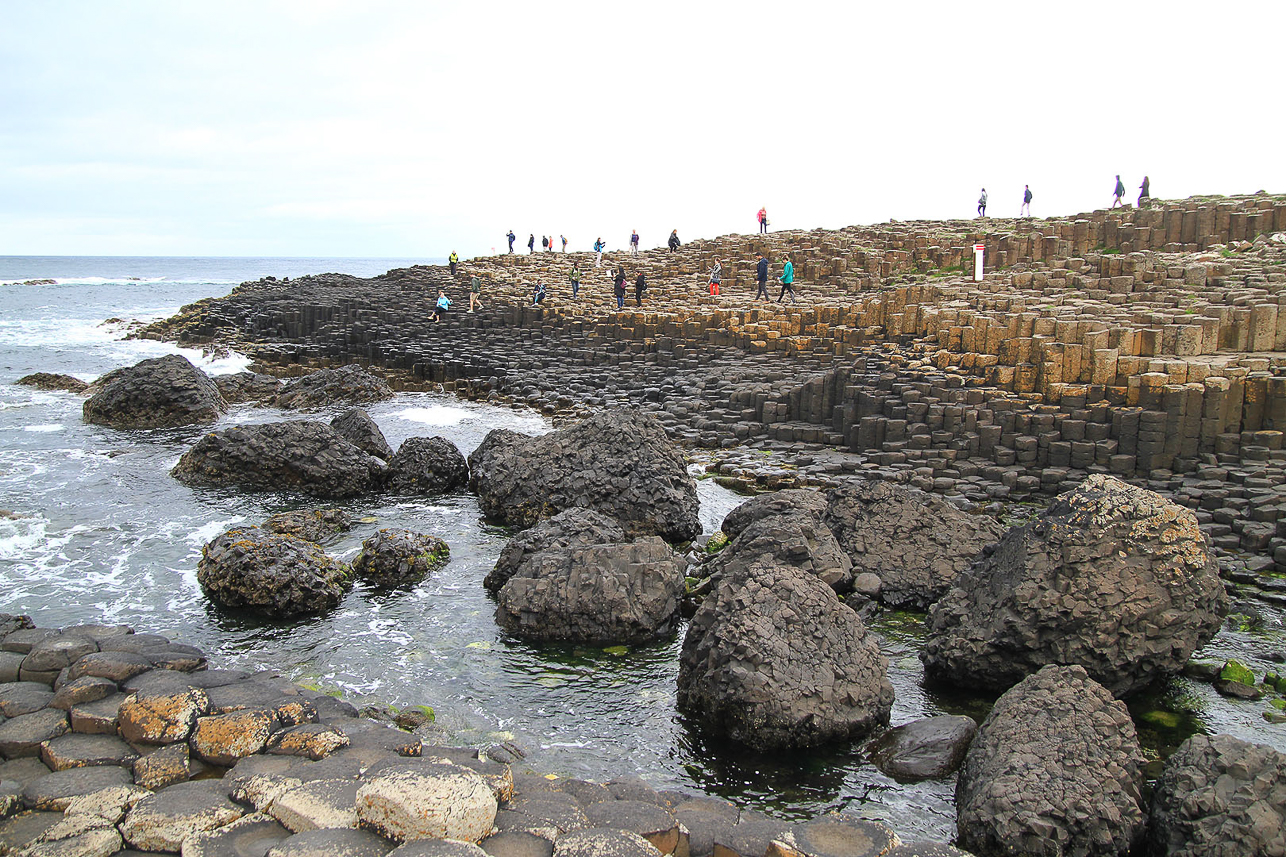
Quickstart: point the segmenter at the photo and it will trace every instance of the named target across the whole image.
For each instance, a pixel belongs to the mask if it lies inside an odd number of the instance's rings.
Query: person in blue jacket
[[[766,288],[766,284],[768,276],[769,263],[760,252],[756,266],[758,290],[755,299],[758,300],[760,295],[767,301],[771,300]]]
[[[437,323],[448,311],[451,303],[444,290],[439,289],[439,294],[434,311],[434,323]]]
[[[509,230],[507,234],[508,246],[508,251],[511,255],[514,251],[514,244],[516,237],[512,230]]]
[[[778,279],[781,284],[781,291],[777,302],[781,303],[784,296],[789,293],[792,304],[796,302],[795,294],[793,288],[793,278],[794,280],[793,265],[788,255],[784,261],[783,275]]]

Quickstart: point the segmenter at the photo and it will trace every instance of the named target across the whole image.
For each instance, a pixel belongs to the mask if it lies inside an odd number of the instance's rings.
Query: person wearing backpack
[[[980,197],[978,201],[977,211],[978,217],[985,217],[985,213],[988,197],[985,188],[982,188]]]
[[[562,252],[566,253],[567,240],[564,234],[559,237],[561,238]]]
[[[596,240],[593,246],[593,249],[596,254],[596,261],[595,268],[601,267],[602,254],[605,248],[605,245],[600,236]]]
[[[1025,187],[1022,206],[1020,208],[1020,217],[1023,216],[1023,212],[1026,211],[1026,216],[1030,217],[1030,203],[1032,199],[1032,193],[1028,185],[1025,185]]]
[[[533,305],[538,305],[543,302],[543,301],[546,296],[546,288],[542,281],[537,281],[534,288],[533,295]]]
[[[581,273],[578,266],[578,263],[574,262],[569,275],[573,300],[577,298],[580,283]]]

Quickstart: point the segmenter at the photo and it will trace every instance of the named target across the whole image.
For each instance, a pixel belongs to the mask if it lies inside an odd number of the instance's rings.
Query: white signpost
[[[984,277],[984,261],[985,245],[981,243],[973,244],[975,265],[973,281],[982,281]]]

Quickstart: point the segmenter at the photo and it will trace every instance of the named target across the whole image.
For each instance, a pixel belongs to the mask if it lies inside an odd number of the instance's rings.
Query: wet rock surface
[[[388,462],[387,487],[391,493],[406,495],[424,495],[445,493],[465,487],[469,481],[469,473],[467,461],[453,443],[443,437],[421,438],[407,438]]]
[[[366,411],[360,408],[351,408],[330,421],[330,426],[343,437],[365,452],[387,462],[393,456],[393,452],[379,427]]]
[[[252,491],[296,491],[322,498],[344,498],[374,490],[380,486],[384,473],[383,464],[348,441],[323,422],[285,421],[276,423],[234,427],[207,434],[182,456],[171,472],[179,481],[192,486],[233,486]]]
[[[723,575],[692,619],[683,643],[678,680],[678,705],[707,730],[763,749],[813,745],[860,736],[887,722],[893,698],[885,660],[857,614],[839,601],[834,592],[819,579],[787,566],[760,564],[734,575]]]
[[[270,375],[252,372],[242,372],[212,376],[213,380],[227,403],[232,404],[250,403],[261,404],[270,404],[281,391],[283,383],[280,379]]]
[[[349,568],[326,555],[316,544],[295,537],[272,534],[255,527],[231,529],[217,537],[203,548],[197,571],[197,579],[207,597],[225,607],[250,609],[273,617],[290,617],[326,611],[338,605],[349,583]]]
[[[851,561],[854,574],[870,573],[880,577],[879,600],[893,608],[924,610],[941,597],[958,575],[965,571],[984,546],[999,539],[1004,527],[992,517],[963,512],[937,496],[904,486],[884,482],[864,481],[829,491],[824,519]]]
[[[343,509],[314,509],[283,512],[271,516],[262,523],[262,529],[275,534],[292,536],[318,544],[325,544],[352,528],[352,519]]]
[[[625,532],[614,519],[586,508],[570,508],[542,521],[518,534],[505,545],[494,567],[484,580],[485,589],[496,595],[528,558],[546,549],[582,547],[598,544],[620,543],[626,541]]]
[[[1145,821],[1142,793],[1143,756],[1127,708],[1078,666],[1047,666],[1003,694],[979,729],[959,772],[956,791],[958,833],[962,846],[981,855],[1021,854],[1042,855],[1123,855],[1141,839]]]
[[[82,394],[90,385],[71,375],[53,373],[37,372],[19,378],[14,384],[29,386],[42,390],[56,390]]]
[[[1195,735],[1184,742],[1167,761],[1154,793],[1148,831],[1152,853],[1169,857],[1208,855],[1219,857],[1246,854],[1270,854],[1286,851],[1286,756],[1266,746],[1246,742],[1227,735]]]
[[[960,576],[929,614],[930,635],[921,656],[930,675],[949,681],[1004,689],[1048,663],[1079,664],[1117,696],[1128,695],[1179,671],[1191,655],[1217,632],[1226,609],[1226,595],[1193,513],[1147,490],[1127,485],[1112,477],[1096,475],[1057,499],[1039,518],[1006,534],[993,552]]]
[[[376,402],[392,398],[394,393],[383,379],[355,365],[349,365],[337,368],[318,370],[307,375],[287,381],[273,402],[274,406],[284,409],[311,410],[342,403],[358,404]]]
[[[525,528],[570,507],[586,507],[616,519],[629,535],[658,535],[673,543],[689,541],[700,533],[695,483],[657,418],[636,412],[610,412],[597,414],[568,429],[533,438],[502,430],[493,431],[469,457],[470,485],[487,517]]]
[[[911,781],[949,776],[962,763],[979,725],[970,717],[954,715],[940,715],[898,726],[884,732],[867,745],[866,752],[881,771],[899,781]]]
[[[380,587],[394,587],[416,583],[425,578],[429,573],[445,564],[450,558],[449,546],[442,540],[428,535],[400,529],[382,529],[363,542],[361,550],[352,562],[352,572],[358,578]]]
[[[610,645],[645,642],[670,633],[676,626],[684,583],[684,563],[661,538],[649,537],[634,542],[570,547],[549,546],[525,556],[497,595],[496,623],[515,636],[535,641],[563,641]]]
[[[145,360],[131,367],[113,370],[97,380],[94,385],[95,392],[83,405],[83,415],[86,422],[122,429],[153,429],[213,422],[227,410],[227,404],[215,383],[185,358],[178,355],[167,356]]]
[[[853,576],[851,562],[819,515],[812,511],[793,511],[775,515],[767,514],[751,521],[702,571],[711,576],[734,575],[742,573],[755,564],[772,564],[789,566],[816,577],[838,592],[847,592],[853,588]]]

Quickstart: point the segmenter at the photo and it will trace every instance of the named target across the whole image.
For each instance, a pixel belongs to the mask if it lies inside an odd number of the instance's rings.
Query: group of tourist
[[[1144,175],[1137,202],[1137,207],[1142,208],[1150,204],[1150,181],[1148,176]],[[1113,200],[1110,208],[1114,208],[1123,204],[1122,200],[1126,189],[1118,173],[1115,184]],[[1024,185],[1023,197],[1019,217],[1025,216],[1030,217],[1030,205],[1033,195],[1029,185]],[[981,191],[977,204],[977,217],[985,217],[988,200],[988,194],[984,186]],[[761,208],[761,231],[766,231],[766,219]]]

